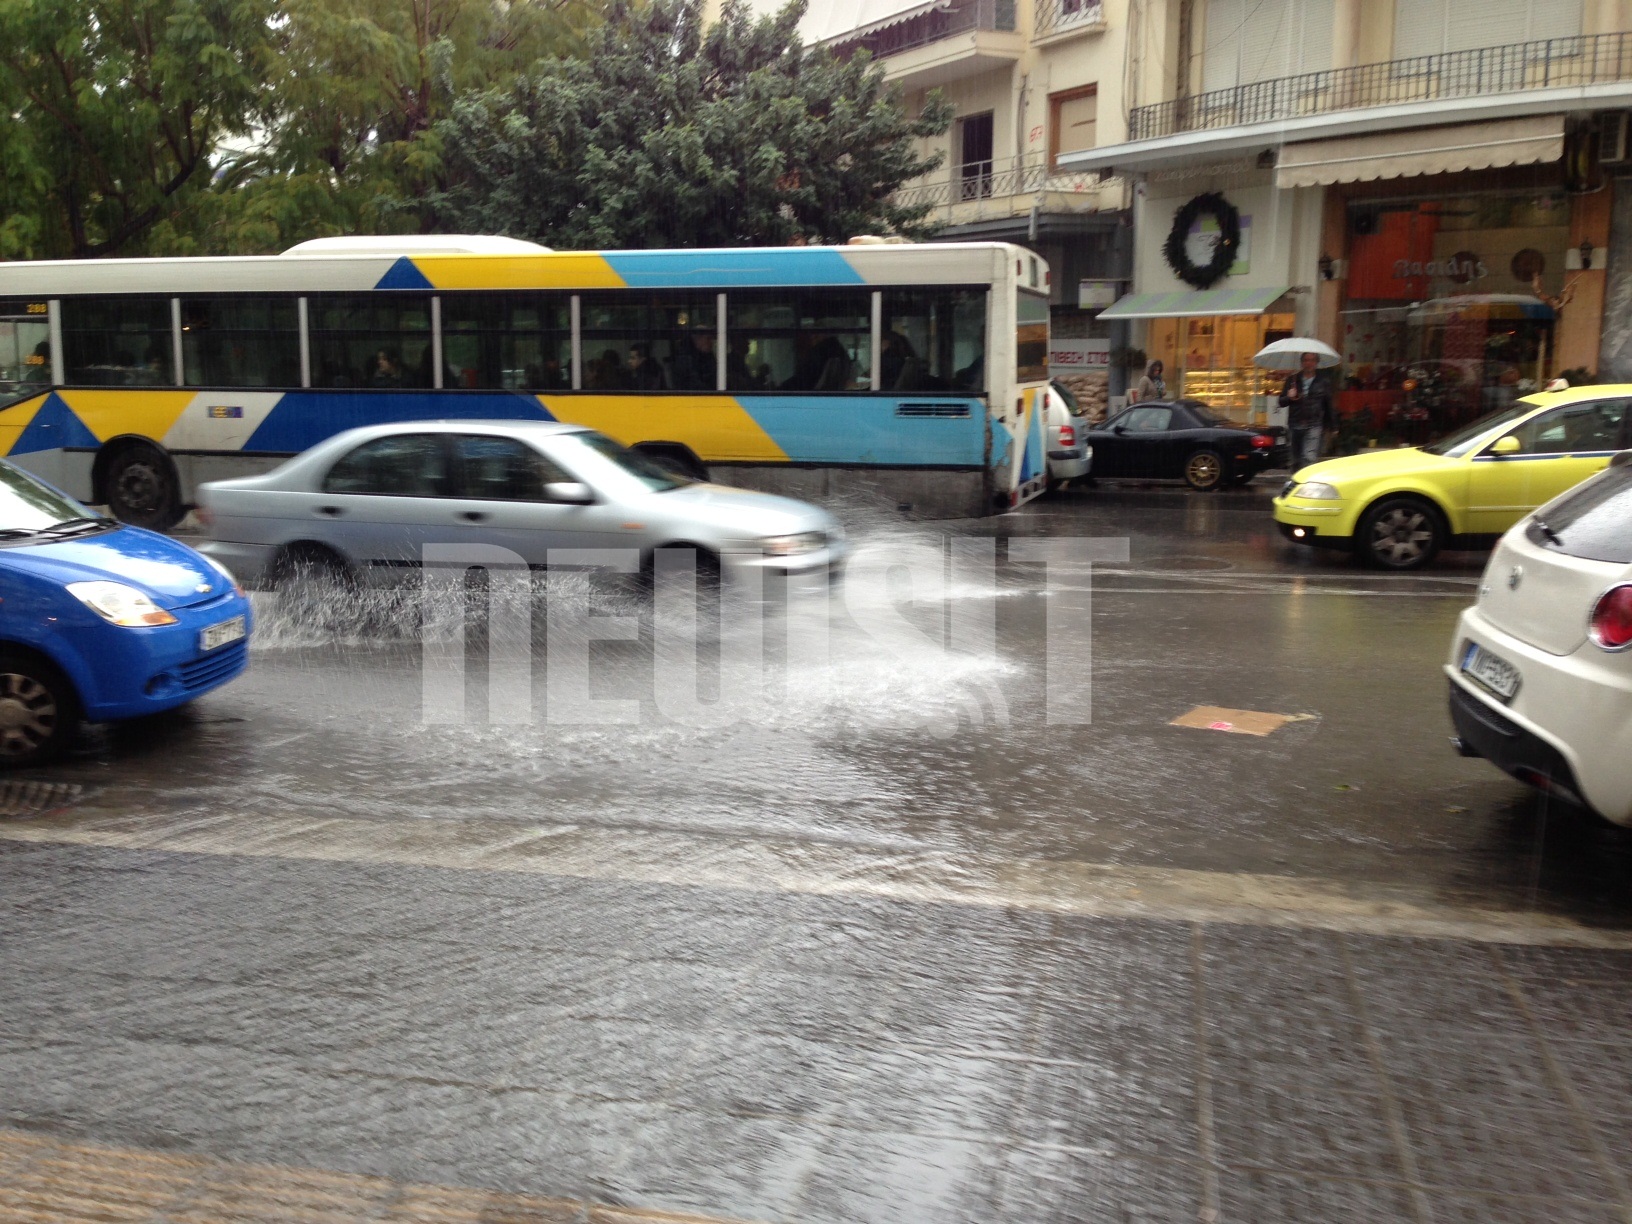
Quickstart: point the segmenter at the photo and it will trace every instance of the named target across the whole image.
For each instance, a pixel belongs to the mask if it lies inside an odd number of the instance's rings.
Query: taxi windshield
[[[1437,441],[1421,448],[1427,453],[1451,457],[1460,457],[1468,453],[1482,436],[1498,426],[1518,420],[1533,411],[1538,405],[1532,402],[1522,400],[1491,413]]]

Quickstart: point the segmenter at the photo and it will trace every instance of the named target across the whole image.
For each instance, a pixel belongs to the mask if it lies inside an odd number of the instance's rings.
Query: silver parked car
[[[696,549],[701,572],[718,567],[757,567],[772,575],[798,575],[837,571],[848,548],[841,525],[819,507],[779,496],[686,480],[592,429],[550,422],[456,421],[390,423],[339,433],[264,475],[207,483],[199,487],[199,518],[212,538],[200,548],[247,585],[266,587],[304,567],[324,568],[369,585],[387,585],[415,571],[424,545],[465,543],[502,546],[536,566],[545,566],[549,548],[639,548],[643,565],[665,546]]]

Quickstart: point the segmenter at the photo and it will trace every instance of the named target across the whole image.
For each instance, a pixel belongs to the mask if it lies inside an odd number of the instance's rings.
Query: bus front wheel
[[[123,522],[160,531],[166,530],[180,521],[183,513],[178,477],[169,458],[157,448],[145,443],[132,443],[121,446],[108,460],[101,483],[103,499],[115,516]]]

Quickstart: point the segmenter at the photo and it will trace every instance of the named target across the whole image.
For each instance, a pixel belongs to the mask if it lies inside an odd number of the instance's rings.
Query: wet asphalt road
[[[857,558],[821,661],[785,648],[786,618],[768,620],[769,699],[723,725],[684,726],[654,680],[649,635],[589,649],[589,698],[633,701],[631,724],[593,724],[553,683],[558,647],[582,645],[581,613],[644,616],[640,596],[574,579],[535,605],[531,722],[486,724],[481,623],[471,626],[466,723],[424,721],[419,608],[387,597],[294,613],[266,594],[249,674],[179,715],[92,734],[76,757],[35,777],[80,788],[60,811],[0,823],[0,1218],[270,1219],[323,1209],[336,1219],[635,1219],[645,1210],[773,1220],[1632,1219],[1625,1042],[1632,913],[1627,835],[1544,804],[1484,764],[1451,754],[1441,663],[1484,558],[1451,555],[1425,575],[1382,575],[1280,544],[1260,489],[1205,496],[1169,490],[1095,488],[953,532],[998,541],[995,571],[961,570],[935,591],[946,529],[854,514]],[[1054,570],[1003,560],[1014,538],[1126,539],[1129,559]],[[1200,704],[1296,717],[1264,738],[1169,725]],[[966,631],[990,619],[997,651],[949,654],[929,636],[944,619]],[[1049,724],[1048,679],[1074,699],[1092,678],[1092,723]],[[1092,583],[1092,635],[1046,621]],[[927,598],[913,607],[887,564],[906,560]],[[436,606],[428,633],[444,641],[452,610]]]

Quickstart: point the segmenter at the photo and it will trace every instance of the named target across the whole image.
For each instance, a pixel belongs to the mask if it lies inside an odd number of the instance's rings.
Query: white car
[[[1090,472],[1093,451],[1088,442],[1088,421],[1073,394],[1059,383],[1051,383],[1047,390],[1044,426],[1047,448],[1047,465],[1051,484],[1087,476]]]
[[[1618,824],[1632,824],[1632,450],[1616,454],[1607,470],[1539,508],[1504,534],[1483,575],[1477,604],[1462,613],[1446,667],[1457,747],[1464,755],[1481,756],[1521,781],[1569,799]]]
[[[694,550],[701,571],[758,569],[768,576],[836,574],[848,550],[843,528],[828,511],[795,499],[687,480],[593,430],[555,422],[473,421],[411,421],[353,429],[333,436],[265,475],[206,483],[199,488],[199,518],[212,538],[199,548],[249,586],[270,586],[291,573],[317,571],[365,585],[392,585],[419,571],[425,545],[497,545],[542,569],[551,549],[638,550],[644,568],[662,548]]]

